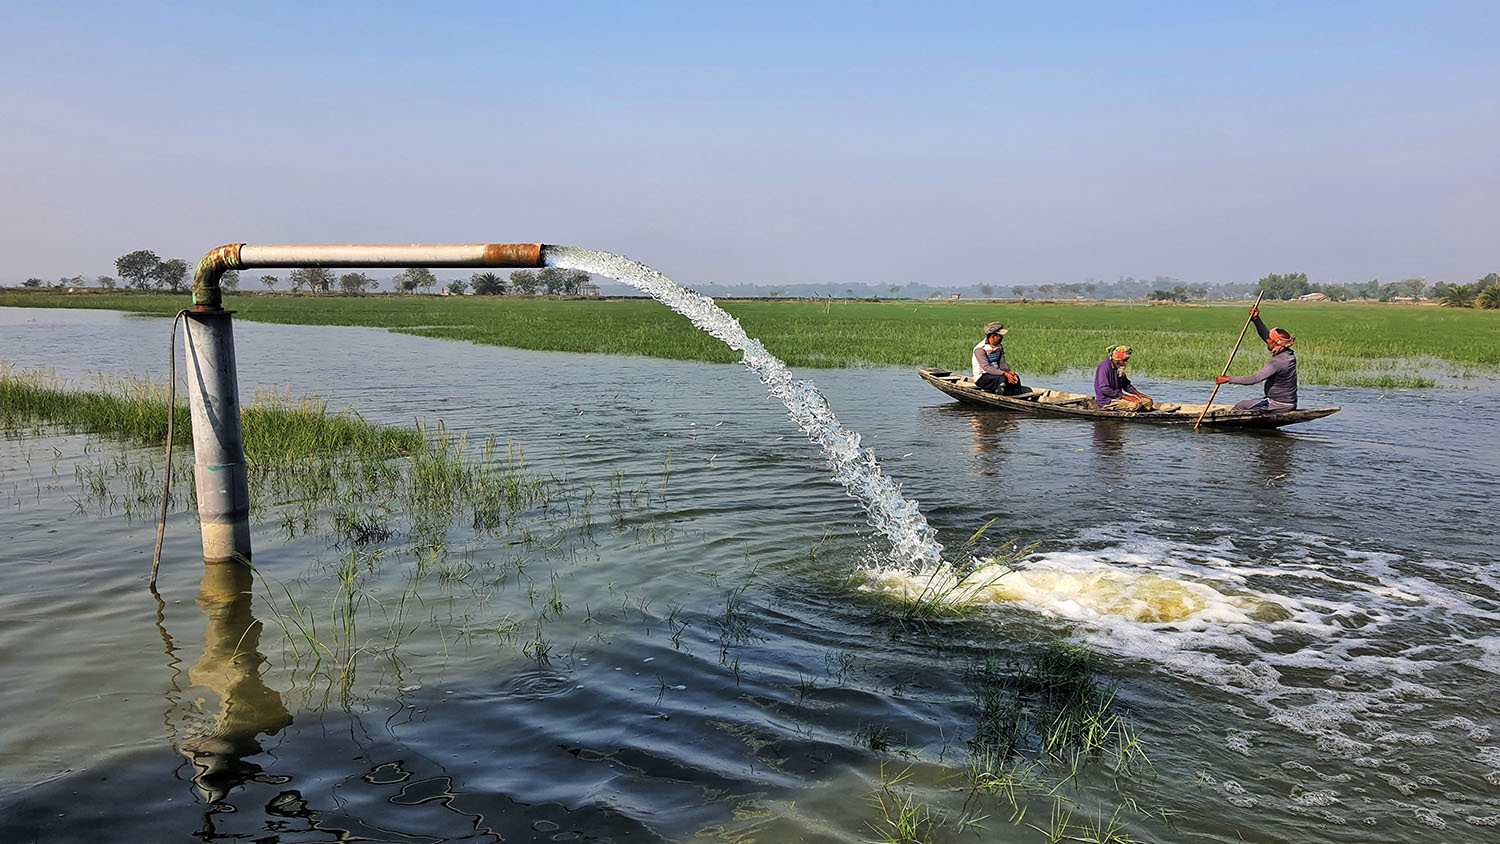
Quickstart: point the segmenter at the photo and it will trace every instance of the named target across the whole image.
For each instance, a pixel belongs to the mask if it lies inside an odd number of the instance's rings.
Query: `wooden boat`
[[[1143,412],[1110,411],[1098,408],[1094,396],[1047,389],[1035,389],[1023,394],[1008,396],[977,389],[972,378],[965,374],[933,369],[917,369],[919,376],[933,386],[963,403],[1041,416],[1061,416],[1192,427],[1203,410],[1204,404],[1159,403],[1154,410]],[[1202,426],[1223,429],[1275,428],[1325,417],[1339,411],[1340,407],[1303,408],[1287,411],[1235,411],[1231,405],[1214,404],[1203,418]]]

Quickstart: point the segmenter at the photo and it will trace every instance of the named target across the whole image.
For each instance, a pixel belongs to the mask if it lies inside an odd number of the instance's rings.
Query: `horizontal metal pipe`
[[[331,244],[309,245],[261,245],[245,244],[239,249],[242,266],[257,268],[294,267],[541,267],[541,244]]]
[[[219,310],[223,302],[218,279],[229,269],[305,267],[462,267],[543,268],[542,244],[492,244],[326,244],[280,245],[230,244],[210,251],[201,261],[194,279],[193,295],[195,310]]]

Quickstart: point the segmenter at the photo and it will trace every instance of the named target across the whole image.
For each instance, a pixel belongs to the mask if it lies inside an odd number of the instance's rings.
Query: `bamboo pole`
[[[1248,316],[1245,324],[1222,372],[1220,377],[1226,376],[1253,318]],[[1194,431],[1198,430],[1199,426],[1206,415],[1218,390],[1221,385],[1216,382],[1210,396],[1194,425]],[[1264,293],[1263,289],[1258,295],[1252,311],[1257,312]]]

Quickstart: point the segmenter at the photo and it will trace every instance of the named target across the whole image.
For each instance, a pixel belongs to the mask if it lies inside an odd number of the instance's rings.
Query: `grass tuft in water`
[[[940,835],[945,838],[957,836],[968,830],[983,831],[985,816],[965,812],[953,813],[934,808],[916,798],[908,782],[911,774],[911,766],[893,774],[888,772],[883,762],[880,771],[880,786],[870,797],[880,817],[869,826],[879,844],[925,844]]]
[[[1076,770],[1079,765],[1104,760],[1118,776],[1129,776],[1147,762],[1139,734],[1116,705],[1116,688],[1100,679],[1094,656],[1084,646],[1060,641],[1050,643],[1021,660],[1002,661],[992,656],[970,666],[967,678],[978,708],[974,735],[969,744],[977,771],[1004,781],[1017,759],[1064,762]]]

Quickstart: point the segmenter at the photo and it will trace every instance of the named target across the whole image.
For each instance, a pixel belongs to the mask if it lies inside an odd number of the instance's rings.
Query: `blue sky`
[[[686,283],[1046,283],[1162,274],[1207,284],[1300,270],[1323,282],[1402,278],[1469,281],[1500,266],[1500,3],[1329,3],[785,4],[662,3],[198,4],[12,3],[0,8],[0,282],[113,272],[113,258],[138,247],[192,260],[220,242],[401,242],[542,241],[624,252]]]

